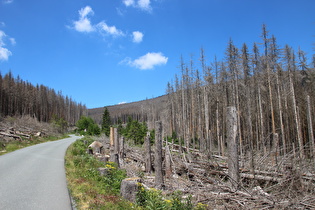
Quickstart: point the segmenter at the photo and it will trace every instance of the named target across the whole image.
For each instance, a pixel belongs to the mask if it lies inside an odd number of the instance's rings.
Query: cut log
[[[21,141],[22,141],[22,138],[20,136],[13,134],[6,133],[4,132],[0,132],[0,135],[15,138],[13,139],[17,139]]]

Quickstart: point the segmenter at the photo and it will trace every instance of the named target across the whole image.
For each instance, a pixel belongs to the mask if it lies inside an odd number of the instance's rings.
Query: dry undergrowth
[[[237,191],[233,188],[228,180],[226,157],[216,156],[209,157],[196,151],[184,154],[174,150],[172,153],[172,169],[173,175],[169,178],[164,177],[165,183],[165,188],[162,194],[169,194],[175,191],[181,191],[184,196],[192,195],[194,204],[201,203],[208,205],[208,209],[315,209],[315,173],[314,162],[311,160],[300,160],[294,157],[293,152],[277,158],[277,164],[274,163],[274,158],[267,154],[265,156],[256,154],[254,158],[254,167],[250,167],[249,160],[242,159],[241,179]],[[125,158],[121,163],[121,167],[127,170],[127,177],[141,177],[142,181],[147,187],[151,188],[155,186],[154,172],[150,174],[144,172],[144,149],[140,147],[131,146],[125,143]],[[109,154],[109,141],[103,137],[98,138],[107,146],[105,154]],[[154,158],[154,151],[151,156]]]

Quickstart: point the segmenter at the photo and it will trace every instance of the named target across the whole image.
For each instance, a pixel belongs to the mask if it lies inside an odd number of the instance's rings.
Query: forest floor
[[[164,176],[164,185],[163,194],[167,195],[179,190],[184,198],[191,195],[194,203],[199,203],[206,204],[208,209],[315,209],[315,165],[314,161],[308,160],[300,160],[294,157],[295,155],[290,153],[283,157],[277,157],[277,164],[274,163],[274,157],[267,153],[265,156],[256,154],[252,160],[244,158],[240,161],[240,181],[236,184],[231,183],[228,174],[227,157],[216,155],[207,156],[196,150],[188,152],[180,152],[173,144],[168,147],[171,152],[172,174],[168,176]],[[127,170],[127,177],[140,177],[142,183],[148,188],[155,188],[155,180],[154,171],[151,173],[145,173],[145,162],[144,164],[145,151],[143,147],[126,144],[124,150],[125,158],[120,160],[120,167]],[[105,154],[109,154],[109,138],[100,137],[96,140],[106,145],[105,150]],[[151,155],[154,160],[154,150]],[[165,167],[165,159],[163,164]]]

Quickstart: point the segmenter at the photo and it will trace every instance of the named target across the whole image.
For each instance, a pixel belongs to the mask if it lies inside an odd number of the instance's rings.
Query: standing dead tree
[[[228,172],[232,186],[236,189],[238,188],[239,178],[240,178],[239,169],[238,145],[237,138],[237,116],[236,107],[232,106],[228,107],[227,108],[227,116],[226,120],[227,128],[227,133],[228,153],[228,168],[229,168]]]
[[[151,143],[150,132],[147,132],[147,135],[145,139],[145,152],[146,150],[145,155],[146,153],[145,158],[145,170],[147,173],[151,173],[152,168],[151,153]]]
[[[155,124],[155,184],[157,189],[161,189],[164,188],[164,182],[162,170],[162,123],[161,121],[157,121]]]

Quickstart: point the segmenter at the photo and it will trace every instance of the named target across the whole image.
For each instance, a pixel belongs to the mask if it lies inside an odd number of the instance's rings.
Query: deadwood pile
[[[9,117],[1,119],[0,120],[0,143],[4,145],[7,143],[14,141],[31,141],[33,137],[38,137],[50,135],[53,136],[59,135],[55,127],[48,123],[39,122],[38,120],[29,116],[23,116],[21,117],[15,117],[17,118]]]
[[[184,198],[192,194],[194,203],[200,203],[207,204],[209,209],[311,209],[315,209],[315,182],[314,163],[312,163],[294,158],[294,154],[288,154],[284,157],[278,157],[278,161],[276,165],[272,162],[274,160],[267,156],[262,156],[256,155],[253,161],[239,158],[242,166],[239,170],[240,178],[237,189],[233,188],[229,181],[227,157],[216,155],[206,155],[194,149],[187,149],[179,145],[173,144],[163,141],[163,169],[164,185],[162,189],[164,196],[175,191],[181,191]],[[123,155],[119,159],[119,164],[121,168],[126,169],[128,177],[140,177],[143,184],[147,189],[156,188],[154,158],[155,147],[152,146],[151,153],[152,167],[153,171],[150,173],[146,172],[146,158],[147,156],[145,146],[139,148],[124,142]],[[110,146],[109,139],[100,138],[97,140],[103,142],[105,150],[103,155],[110,155]],[[170,158],[171,168],[171,176],[167,170],[167,158]],[[104,160],[101,154],[96,154],[100,159]],[[249,162],[255,162],[254,166]]]

